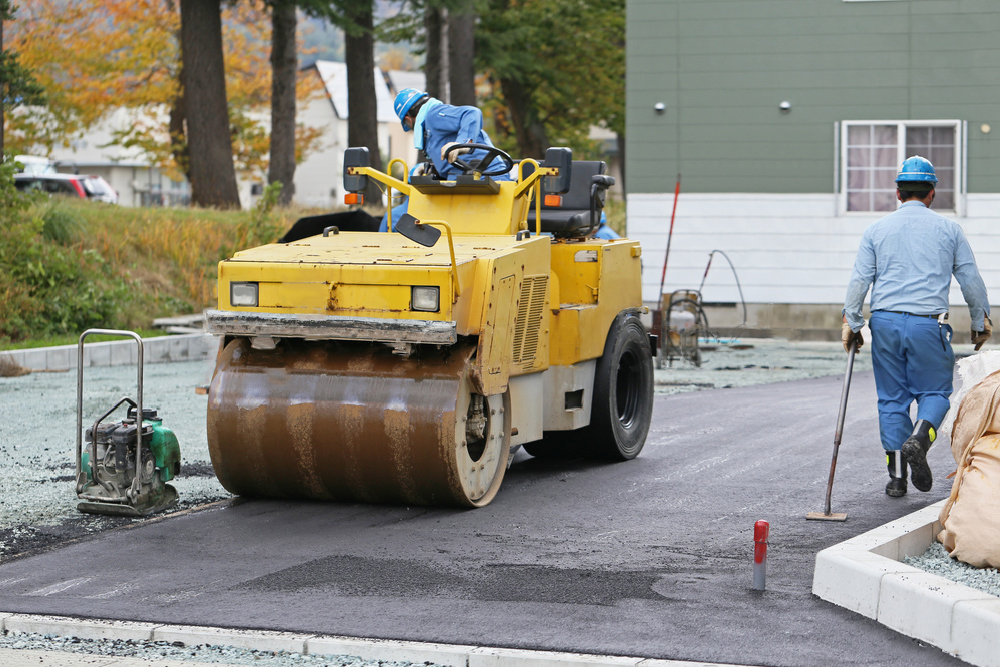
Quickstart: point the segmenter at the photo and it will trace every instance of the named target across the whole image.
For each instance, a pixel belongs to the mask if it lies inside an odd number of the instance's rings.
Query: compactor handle
[[[77,421],[76,444],[76,467],[77,489],[78,494],[83,490],[80,481],[82,469],[83,396],[84,350],[84,341],[89,336],[95,334],[130,337],[136,341],[138,349],[137,356],[137,399],[134,403],[138,415],[143,415],[143,343],[141,338],[136,332],[124,330],[100,329],[88,329],[82,333],[79,339],[77,365],[78,370],[77,387]],[[136,484],[141,472],[141,458],[138,454],[141,450],[141,417],[138,430],[135,479],[132,486],[137,490]],[[93,457],[90,461],[92,478],[94,462]],[[112,411],[122,403],[119,402]]]

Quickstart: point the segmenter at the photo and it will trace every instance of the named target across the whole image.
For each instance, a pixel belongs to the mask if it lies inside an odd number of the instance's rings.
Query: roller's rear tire
[[[596,366],[590,426],[574,431],[555,431],[545,433],[543,440],[525,444],[524,449],[537,458],[560,459],[584,457],[607,460],[622,461],[635,458],[643,448],[651,421],[653,401],[653,358],[647,334],[638,316],[632,313],[621,313],[612,324],[603,353]]]
[[[586,429],[589,449],[595,457],[621,461],[634,459],[644,446],[651,421],[653,402],[653,359],[648,337],[639,317],[631,313],[621,313],[611,327],[602,357],[598,361],[595,375],[594,392],[590,426]]]

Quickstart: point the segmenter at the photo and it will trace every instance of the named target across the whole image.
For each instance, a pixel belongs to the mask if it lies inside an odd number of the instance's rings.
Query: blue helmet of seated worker
[[[911,182],[921,182],[935,184],[938,182],[933,164],[928,160],[920,156],[913,156],[906,159],[900,166],[898,174],[895,180],[896,183]]]
[[[394,102],[394,110],[405,132],[413,129],[406,121],[406,117],[415,104],[421,100],[430,96],[427,93],[413,88],[405,88],[396,95]]]

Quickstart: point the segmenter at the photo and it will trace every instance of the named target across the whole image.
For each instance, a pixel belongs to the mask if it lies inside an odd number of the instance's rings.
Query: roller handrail
[[[444,227],[448,240],[452,270],[454,292],[453,303],[456,302],[460,294],[460,285],[458,275],[457,262],[455,253],[451,225],[444,220],[419,220],[414,224],[419,225],[427,225]]]

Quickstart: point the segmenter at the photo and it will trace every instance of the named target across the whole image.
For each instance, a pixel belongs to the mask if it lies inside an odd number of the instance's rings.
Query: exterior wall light
[[[792,106],[790,102],[786,100],[779,103],[779,110],[783,113],[790,113]]]
[[[660,115],[664,114],[666,109],[666,105],[662,102],[658,102],[653,107],[656,114]]]

